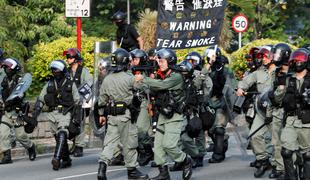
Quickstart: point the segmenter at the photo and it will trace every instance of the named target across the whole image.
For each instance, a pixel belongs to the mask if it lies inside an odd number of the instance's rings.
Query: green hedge
[[[72,47],[76,47],[76,36],[71,38],[61,38],[54,41],[50,43],[42,43],[35,46],[32,52],[32,58],[28,61],[26,65],[29,72],[31,72],[33,77],[33,81],[29,92],[31,92],[31,96],[36,96],[41,90],[45,81],[51,74],[49,67],[50,62],[57,59],[61,59],[65,60],[67,58],[63,55],[63,51],[67,49]],[[105,41],[105,39],[93,37],[82,37],[82,49],[81,54],[84,59],[83,64],[89,69],[91,73],[93,72],[94,48],[94,43],[97,41]]]
[[[283,42],[275,40],[267,39],[260,39],[258,40],[252,41],[252,42],[244,46],[238,50],[232,53],[230,57],[231,57],[231,67],[236,76],[236,77],[241,78],[244,72],[248,69],[246,65],[245,55],[249,52],[249,50],[253,47],[261,46],[271,44],[283,43]],[[289,44],[289,45],[292,49],[296,49],[297,47],[294,46]]]

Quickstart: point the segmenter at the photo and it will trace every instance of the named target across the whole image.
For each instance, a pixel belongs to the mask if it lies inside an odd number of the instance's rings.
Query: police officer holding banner
[[[112,20],[117,26],[118,27],[116,35],[117,41],[120,47],[128,51],[129,52],[135,49],[141,49],[143,50],[144,48],[143,43],[144,45],[143,39],[138,33],[134,26],[127,24],[126,20],[126,14],[120,11],[117,11],[111,18]]]

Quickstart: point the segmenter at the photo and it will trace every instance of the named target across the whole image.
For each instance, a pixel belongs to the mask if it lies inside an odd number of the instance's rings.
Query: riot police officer
[[[139,49],[143,49],[143,39],[138,33],[134,26],[131,25],[126,23],[125,18],[126,20],[126,14],[120,11],[118,11],[111,17],[112,21],[116,24],[118,28],[116,34],[117,42],[120,46],[122,48],[130,52],[131,51],[138,48]]]
[[[51,131],[54,136],[56,141],[56,145],[53,158],[51,162],[54,170],[59,170],[59,168],[65,168],[71,166],[71,159],[69,155],[69,150],[67,140],[72,138],[74,131],[76,136],[79,132],[75,129],[71,128],[78,128],[80,122],[78,122],[79,119],[72,120],[72,118],[74,111],[79,104],[80,100],[79,94],[76,86],[74,82],[70,77],[66,64],[63,60],[55,60],[51,62],[49,67],[52,72],[53,76],[45,85],[41,91],[40,95],[36,101],[34,113],[32,118],[37,118],[41,111],[44,105],[48,107],[48,112],[47,117],[50,123],[50,127]]]
[[[303,157],[303,173],[299,174],[299,178],[304,179],[310,179],[310,138],[309,140],[310,132],[310,104],[309,100],[310,94],[309,90],[310,88],[310,76],[309,71],[307,68],[309,62],[310,52],[303,48],[299,48],[290,55],[289,62],[289,66],[294,71],[293,75],[280,83],[277,89],[274,94],[276,100],[283,105],[284,110],[285,114],[283,124],[284,127],[281,134],[281,141],[282,147],[281,154],[283,158],[284,163],[285,175],[280,179],[288,179],[293,180],[298,179],[294,165],[293,156],[294,152],[299,150]]]
[[[189,102],[187,102],[186,112],[186,116],[187,120],[196,116],[200,113],[198,112],[199,106],[204,106],[208,101],[208,97],[212,89],[213,84],[211,79],[208,74],[201,71],[205,64],[203,59],[198,52],[193,51],[187,54],[184,61],[179,65],[182,66],[187,64],[185,63],[190,63],[193,72],[188,73],[185,80],[186,84],[186,87],[190,87],[193,89],[186,88],[187,94],[191,94],[187,98]],[[199,167],[203,167],[203,159],[206,152],[205,145],[205,137],[204,130],[200,126],[200,133],[191,135],[191,131],[184,133],[183,132],[181,136],[182,146],[182,150],[193,158],[194,162],[193,164],[193,168]],[[181,166],[179,164],[175,163],[173,167],[170,168],[170,172],[171,171],[181,170]],[[188,129],[189,125],[184,129]]]
[[[228,61],[222,56],[221,50],[217,47],[211,46],[205,50],[204,55],[208,62],[208,67],[213,84],[212,92],[211,93],[209,103],[212,108],[215,109],[216,114],[215,115],[215,121],[212,127],[208,132],[209,136],[210,136],[214,143],[214,148],[213,153],[211,159],[209,159],[209,163],[218,163],[222,162],[225,158],[225,154],[227,150],[228,146],[228,135],[226,135],[226,126],[228,122],[229,113],[225,107],[225,105],[223,97],[224,87],[228,87],[235,86],[236,82],[235,83],[235,78],[231,70],[224,66]]]
[[[93,82],[92,81],[92,77],[89,71],[86,67],[82,66],[82,63],[83,59],[79,50],[75,48],[70,48],[66,50],[64,54],[65,54],[67,59],[67,63],[70,67],[68,70],[76,85],[79,90],[82,86],[86,86],[91,87]],[[81,101],[83,101],[83,109],[81,109],[83,113],[82,114],[83,121],[81,123],[81,132],[75,139],[76,146],[75,146],[73,154],[74,157],[82,157],[83,155],[83,149],[86,145],[84,140],[85,138],[85,128],[84,130],[85,124],[85,119],[87,112],[88,110],[89,112],[89,107],[87,107],[87,105],[86,98],[85,100],[81,94]]]
[[[103,81],[100,90],[98,104],[100,108],[100,120],[101,124],[108,123],[107,131],[104,142],[104,147],[99,159],[99,166],[97,178],[100,180],[105,180],[107,179],[106,175],[107,165],[112,158],[114,149],[117,144],[113,141],[120,139],[120,141],[123,146],[123,153],[128,174],[128,179],[147,179],[148,175],[143,174],[136,168],[138,164],[137,161],[137,153],[136,149],[138,145],[137,132],[136,124],[131,122],[130,111],[129,109],[132,102],[134,85],[135,83],[134,76],[126,71],[129,63],[130,55],[126,50],[120,48],[111,54],[111,73],[106,76]]]
[[[270,174],[269,173],[269,178],[278,178],[284,174],[284,169],[283,160],[281,156],[281,144],[280,137],[282,129],[282,121],[284,113],[282,108],[280,104],[276,103],[272,95],[274,90],[278,87],[278,84],[283,84],[283,80],[284,82],[289,71],[288,62],[291,52],[290,48],[287,44],[281,43],[277,43],[279,44],[274,45],[271,50],[270,57],[273,62],[277,67],[275,75],[274,87],[269,94],[269,97],[273,105],[266,111],[272,111],[272,117],[266,117],[271,118],[272,132],[272,138],[271,140],[274,147],[273,155],[271,161],[273,168]]]
[[[155,105],[159,112],[159,115],[156,129],[154,147],[154,158],[156,163],[159,167],[159,175],[153,178],[154,180],[165,179],[170,179],[168,168],[166,164],[167,155],[171,157],[173,161],[182,164],[183,174],[183,179],[190,179],[192,172],[192,159],[179,149],[178,144],[180,137],[183,124],[185,120],[183,116],[183,110],[182,103],[185,96],[183,87],[184,83],[181,74],[173,70],[173,66],[176,65],[177,57],[174,51],[169,49],[162,49],[157,52],[157,56],[159,64],[159,70],[157,74],[160,79],[154,79],[140,75],[136,75],[136,81],[140,81],[144,84],[149,86],[151,90],[155,91],[156,93]]]
[[[22,98],[17,101],[8,102],[6,101],[15,88],[21,80],[21,73],[22,67],[18,60],[11,58],[6,58],[2,63],[2,68],[4,69],[5,75],[3,80],[1,83],[1,90],[2,88],[1,95],[1,106],[0,135],[0,149],[3,154],[3,158],[1,159],[0,164],[5,164],[12,163],[11,154],[11,150],[15,143],[15,139],[21,143],[27,150],[31,161],[35,160],[36,156],[35,144],[31,141],[26,133],[22,122],[20,122],[19,118],[22,118],[18,115],[23,111],[24,103]],[[34,128],[32,128],[29,133],[33,131]]]
[[[262,66],[257,70],[247,76],[241,81],[239,81],[238,85],[237,96],[244,96],[246,91],[253,85],[256,84],[257,92],[263,92],[273,87],[273,83],[275,78],[275,73],[276,67],[272,60],[270,56],[271,46],[264,46],[260,48],[257,54],[259,61],[262,61]],[[251,141],[251,146],[256,157],[257,162],[256,165],[256,170],[254,174],[255,177],[258,178],[264,175],[265,171],[270,167],[268,152],[268,145],[265,140],[266,135],[271,132],[271,124],[267,124],[264,126],[252,136]],[[251,134],[255,131],[268,120],[268,119],[260,115],[256,115],[254,119],[251,127],[250,134]]]
[[[150,99],[150,93],[148,89],[146,92],[141,91],[143,92],[139,93],[136,92],[134,97],[133,104],[138,111],[137,121],[138,135],[138,140],[139,144],[138,149],[138,154],[139,152],[138,159],[139,165],[144,166],[148,164],[154,158],[154,154],[152,149],[153,143],[153,138],[149,136],[149,132],[151,128],[150,124],[150,116],[148,112],[148,108]],[[148,61],[148,57],[146,53],[142,50],[138,49],[136,49],[130,52],[132,59],[131,63],[132,69],[132,73],[135,74],[141,74],[141,73],[147,76],[152,72],[148,69],[142,70],[144,69],[135,70],[134,71],[135,67],[143,67],[147,68],[147,64],[149,68],[150,67],[151,67]]]

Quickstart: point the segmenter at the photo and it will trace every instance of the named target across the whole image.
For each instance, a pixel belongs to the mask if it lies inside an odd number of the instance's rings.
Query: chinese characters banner
[[[162,48],[181,49],[205,46],[213,45],[218,43],[219,37],[224,16],[224,13],[227,2],[227,0],[159,0],[158,8],[157,27],[157,38],[156,43],[157,47]]]

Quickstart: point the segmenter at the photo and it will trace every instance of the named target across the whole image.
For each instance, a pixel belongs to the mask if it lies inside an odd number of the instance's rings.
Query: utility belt
[[[53,111],[58,110],[59,113],[63,113],[65,108],[61,105],[60,105],[53,107],[49,107],[48,110],[48,112],[52,112]]]
[[[298,118],[299,119],[300,119],[303,124],[309,124],[310,122],[310,109],[305,109],[301,110],[297,109],[299,110],[291,111],[286,112],[286,116],[297,116]]]
[[[126,109],[130,108],[129,107],[125,102],[119,101],[120,102],[115,102],[109,103],[106,107],[105,111],[106,111],[108,115],[116,116],[119,115],[124,115],[126,111]]]

